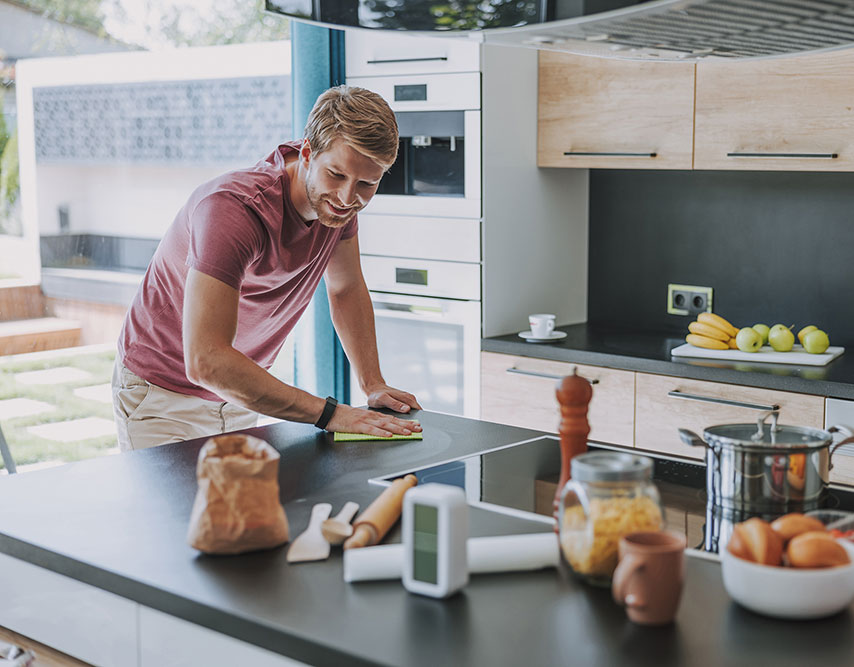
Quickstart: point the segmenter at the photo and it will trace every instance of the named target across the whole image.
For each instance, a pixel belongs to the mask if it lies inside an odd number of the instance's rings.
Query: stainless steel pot
[[[833,452],[840,446],[854,441],[851,430],[837,425],[826,430],[778,424],[779,411],[764,412],[754,424],[726,424],[709,427],[703,431],[704,440],[691,430],[679,429],[680,438],[688,445],[706,447],[708,507],[718,513],[733,516],[766,515],[777,516],[791,512],[802,512],[819,508],[825,500]],[[847,438],[833,445],[833,433],[842,432]],[[771,425],[765,423],[769,416]]]

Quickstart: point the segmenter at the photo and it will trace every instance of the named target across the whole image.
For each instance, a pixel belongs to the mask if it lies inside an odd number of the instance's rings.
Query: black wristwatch
[[[316,427],[320,429],[326,429],[326,428],[336,409],[338,402],[335,398],[328,396],[326,399],[326,403],[321,415],[315,424]]]

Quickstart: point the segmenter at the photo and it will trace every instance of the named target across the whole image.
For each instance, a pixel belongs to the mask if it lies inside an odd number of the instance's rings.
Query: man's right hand
[[[325,429],[331,432],[338,432],[357,433],[385,437],[389,437],[394,434],[401,435],[409,435],[413,432],[420,432],[423,428],[416,422],[396,417],[382,413],[362,408],[355,408],[347,405],[339,404]]]

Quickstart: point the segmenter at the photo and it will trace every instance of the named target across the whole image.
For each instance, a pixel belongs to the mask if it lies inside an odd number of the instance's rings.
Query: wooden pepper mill
[[[559,427],[561,456],[561,470],[553,505],[553,515],[557,521],[561,491],[571,476],[571,461],[573,457],[587,451],[587,440],[590,430],[587,414],[593,391],[590,382],[576,373],[577,369],[573,368],[573,374],[565,377],[560,381],[556,390],[556,395],[560,406],[561,418]],[[554,531],[558,530],[557,522]]]

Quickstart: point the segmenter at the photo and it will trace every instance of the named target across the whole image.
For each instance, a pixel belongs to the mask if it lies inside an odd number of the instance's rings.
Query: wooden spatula
[[[335,517],[325,520],[321,525],[321,531],[324,537],[330,545],[339,545],[352,535],[353,529],[351,522],[359,508],[358,504],[349,500]]]
[[[330,545],[322,535],[321,528],[322,522],[330,516],[332,508],[330,503],[318,503],[313,506],[308,527],[292,543],[288,550],[287,557],[287,562],[298,562],[323,560],[329,557],[330,551]]]

